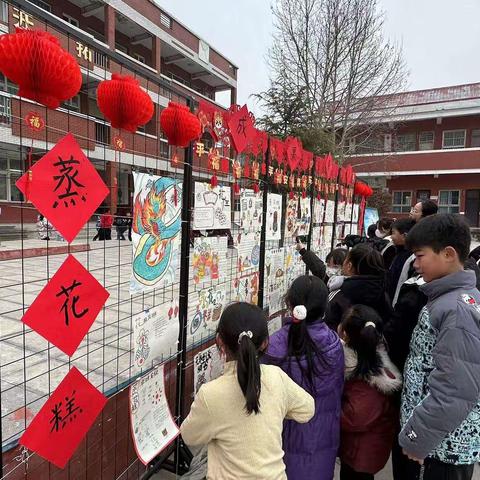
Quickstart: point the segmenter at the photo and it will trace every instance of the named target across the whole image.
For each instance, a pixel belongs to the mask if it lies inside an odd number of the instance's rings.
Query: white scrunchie
[[[240,344],[243,337],[245,337],[245,336],[251,339],[253,338],[253,333],[250,331],[244,331],[240,333],[238,339],[238,343]]]
[[[305,306],[303,305],[298,305],[296,306],[295,306],[292,313],[295,320],[301,321],[307,318],[307,310]]]
[[[376,328],[376,324],[373,322],[369,321],[368,323],[367,321],[364,327],[364,328],[371,327]]]

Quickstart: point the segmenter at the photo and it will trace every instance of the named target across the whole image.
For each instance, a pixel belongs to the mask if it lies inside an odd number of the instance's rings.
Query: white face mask
[[[341,267],[338,266],[332,267],[327,266],[326,269],[326,273],[328,277],[331,277],[339,275],[341,272]]]
[[[376,229],[375,233],[376,237],[383,239],[386,235],[386,234],[382,232],[378,229]]]

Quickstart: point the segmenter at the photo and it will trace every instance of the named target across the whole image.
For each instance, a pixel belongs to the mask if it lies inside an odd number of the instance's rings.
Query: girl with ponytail
[[[341,398],[343,383],[343,371],[344,363],[342,346],[337,334],[324,323],[323,319],[327,303],[328,291],[324,282],[316,276],[303,275],[294,281],[285,296],[285,303],[291,314],[284,327],[272,336],[266,353],[263,358],[263,362],[279,366],[298,384],[307,390],[315,399],[315,415],[308,424],[300,425],[290,421],[285,422],[283,437],[284,459],[289,480],[303,480],[307,479],[330,480],[334,477],[335,460],[339,445],[340,431]]]
[[[267,480],[286,480],[281,437],[284,418],[303,423],[308,422],[314,414],[314,400],[309,394],[294,382],[278,367],[259,364],[259,358],[268,346],[268,332],[266,315],[259,307],[241,302],[229,305],[220,316],[216,339],[217,345],[227,362],[222,376],[202,386],[196,396],[188,416],[181,426],[181,433],[186,445],[208,445],[208,479],[228,480],[242,478],[261,478]]]
[[[398,422],[398,412],[394,394],[402,388],[402,376],[388,356],[383,341],[383,322],[378,313],[371,307],[358,304],[349,309],[344,315],[338,329],[344,345],[345,357],[345,384],[342,402],[341,441],[339,455],[341,462],[340,480],[373,480],[376,473],[383,469],[389,458]]]

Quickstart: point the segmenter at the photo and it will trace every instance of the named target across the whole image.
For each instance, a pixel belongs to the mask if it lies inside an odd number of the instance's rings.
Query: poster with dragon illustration
[[[293,198],[288,198],[286,204],[285,227],[285,238],[293,238],[298,235],[299,219],[299,199],[297,195],[293,195]]]
[[[194,373],[194,389],[195,395],[203,384],[215,379],[222,375],[225,363],[225,359],[221,355],[217,345],[213,345],[195,354],[193,363]]]
[[[134,179],[134,206],[132,232],[133,257],[132,264],[132,276],[130,284],[130,293],[133,294],[150,290],[156,287],[163,288],[178,281],[179,256],[181,241],[181,182],[172,178],[155,176],[145,173],[133,173]]]
[[[247,302],[253,304],[258,304],[259,278],[258,271],[252,273],[243,275],[232,280],[232,296],[231,300],[234,301]]]
[[[262,223],[262,217],[263,201],[262,192],[255,193],[252,189],[241,189],[240,198],[240,226],[244,234],[256,233],[261,231]]]
[[[192,270],[193,280],[195,284],[202,283],[213,280],[218,280],[220,276],[220,255],[226,251],[227,247],[227,237],[198,237],[194,239],[194,247],[192,257]]]
[[[193,220],[193,230],[218,230],[231,228],[231,188],[227,186],[219,185],[213,188],[209,183],[195,182],[195,190]]]
[[[282,195],[272,193],[268,193],[267,200],[266,223],[266,240],[281,240],[282,209]]]

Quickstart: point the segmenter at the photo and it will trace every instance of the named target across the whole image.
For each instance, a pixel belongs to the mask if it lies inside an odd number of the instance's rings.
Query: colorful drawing
[[[308,235],[309,233],[312,216],[311,215],[311,201],[309,197],[304,197],[306,198],[300,197],[300,216],[298,220],[298,235]]]
[[[219,277],[219,272],[220,252],[225,251],[227,247],[227,237],[201,237],[194,239],[194,248],[192,258],[193,279],[195,284],[203,282],[207,280],[217,280]]]
[[[238,301],[251,303],[257,305],[258,301],[259,275],[257,272],[232,279],[232,301]]]
[[[224,370],[225,360],[220,354],[218,346],[214,345],[200,352],[194,356],[194,390],[195,395],[203,384],[215,379],[222,375]]]
[[[268,193],[267,200],[267,206],[266,229],[266,240],[280,240],[281,238],[282,207],[282,195],[272,193]]]
[[[220,286],[206,288],[198,292],[198,302],[194,313],[189,320],[188,334],[191,336],[195,335],[197,336],[209,334],[214,332],[220,318],[223,309],[226,304],[227,298],[225,288]]]
[[[290,245],[285,248],[284,266],[286,287],[288,288],[295,279],[302,275],[306,274],[306,267],[299,253],[296,249],[295,245]]]
[[[195,182],[195,197],[193,217],[193,230],[206,230],[231,229],[231,191],[230,187],[220,185],[213,188],[207,183],[199,182]]]
[[[299,199],[297,195],[294,195],[293,198],[289,198],[286,205],[285,228],[285,238],[293,238],[298,235],[299,217]]]
[[[133,258],[132,265],[132,277],[130,285],[130,293],[136,293],[152,289],[156,287],[163,287],[174,284],[178,267],[181,233],[181,185],[176,179],[155,176],[144,173],[134,173],[134,211],[132,231]]]
[[[234,244],[238,254],[237,261],[237,273],[240,274],[250,269],[256,268],[258,269],[260,258],[260,232],[254,233],[245,233],[239,232],[234,238]]]
[[[250,189],[242,189],[240,196],[240,225],[244,234],[261,232],[262,222],[262,216],[263,200],[261,192],[257,193]]]
[[[265,296],[265,305],[269,310],[269,315],[271,316],[281,311],[284,307],[283,296],[285,292],[285,249],[283,248],[268,250],[265,253],[265,286],[264,290]]]

